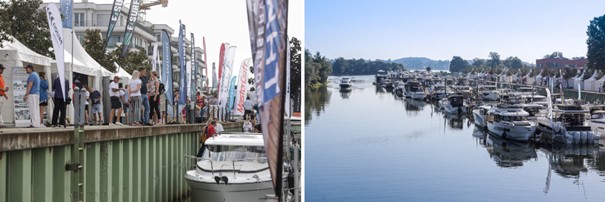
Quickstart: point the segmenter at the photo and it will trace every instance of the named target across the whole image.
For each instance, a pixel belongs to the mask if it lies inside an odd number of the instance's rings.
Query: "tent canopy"
[[[0,51],[4,57],[2,60],[22,61],[22,62],[35,64],[43,66],[50,66],[52,59],[48,57],[39,54],[33,51],[20,42],[14,38],[10,37],[13,42],[7,41],[2,42],[3,47],[0,50]]]

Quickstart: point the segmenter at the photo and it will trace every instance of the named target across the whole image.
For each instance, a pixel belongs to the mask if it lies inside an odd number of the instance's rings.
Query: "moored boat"
[[[489,133],[494,135],[500,138],[519,141],[525,142],[529,141],[534,134],[537,126],[535,123],[528,120],[529,113],[524,110],[521,106],[506,104],[499,104],[489,110],[487,118],[487,125]]]

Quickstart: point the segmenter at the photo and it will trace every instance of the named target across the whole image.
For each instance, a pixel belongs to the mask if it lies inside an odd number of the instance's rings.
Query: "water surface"
[[[530,144],[507,142],[493,138],[476,129],[466,117],[446,116],[429,103],[401,100],[385,90],[372,85],[373,76],[358,76],[353,78],[355,87],[350,91],[339,91],[338,77],[330,77],[327,88],[305,92],[305,123],[305,201],[605,201],[605,150],[591,147],[571,148],[553,151]]]

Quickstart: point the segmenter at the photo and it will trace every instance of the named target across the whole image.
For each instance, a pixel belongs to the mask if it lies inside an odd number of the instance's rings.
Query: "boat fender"
[[[218,185],[220,183],[221,179],[219,176],[215,176],[214,179]]]
[[[222,181],[224,181],[225,184],[228,185],[228,177],[227,176],[223,176],[221,177]]]

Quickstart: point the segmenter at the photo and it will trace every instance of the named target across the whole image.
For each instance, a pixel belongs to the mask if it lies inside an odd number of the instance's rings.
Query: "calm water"
[[[372,85],[373,76],[354,77],[354,89],[350,92],[339,92],[338,77],[330,77],[330,83],[327,88],[316,92],[307,92],[305,100],[306,120],[305,141],[305,197],[306,201],[601,201],[605,201],[605,149],[579,148],[552,151],[529,144],[517,144],[494,139],[477,130],[466,117],[446,117],[435,109],[434,105],[396,99],[393,94],[381,90]]]

